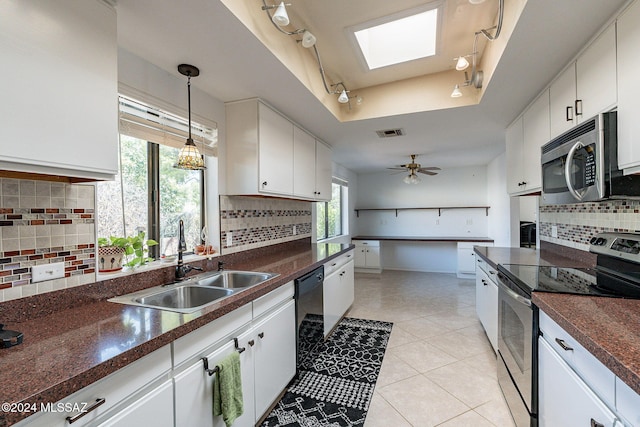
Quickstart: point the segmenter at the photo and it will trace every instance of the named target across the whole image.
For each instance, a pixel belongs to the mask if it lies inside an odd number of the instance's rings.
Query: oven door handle
[[[581,141],[577,141],[572,147],[568,153],[566,158],[565,165],[565,172],[564,170],[566,184],[568,190],[575,199],[581,202],[586,192],[586,189],[581,193],[573,187],[571,180],[571,168],[574,156],[576,151],[581,148],[585,147]]]
[[[531,307],[531,299],[525,297],[517,293],[505,285],[502,281],[507,278],[501,274],[499,274],[499,278],[498,283],[500,289],[506,293],[512,298],[524,305]]]

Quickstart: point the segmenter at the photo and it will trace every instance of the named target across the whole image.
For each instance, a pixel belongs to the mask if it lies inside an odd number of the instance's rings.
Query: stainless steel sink
[[[200,278],[197,276],[193,276],[197,284],[202,286],[215,287],[229,289],[236,289],[245,288],[257,285],[277,276],[276,274],[259,272],[241,271],[228,270],[212,273],[206,273]]]
[[[230,289],[217,288],[191,285],[179,285],[171,288],[157,287],[109,299],[108,301],[131,305],[160,309],[184,313],[190,313],[202,308],[234,293],[234,291]]]

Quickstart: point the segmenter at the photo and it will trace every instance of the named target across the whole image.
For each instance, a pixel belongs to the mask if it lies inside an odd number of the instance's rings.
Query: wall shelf
[[[358,218],[360,213],[360,212],[369,211],[395,211],[395,215],[397,218],[399,211],[414,210],[438,210],[438,216],[441,216],[443,210],[449,210],[472,209],[484,209],[487,217],[490,206],[451,206],[448,207],[421,207],[399,208],[358,208],[354,209]]]

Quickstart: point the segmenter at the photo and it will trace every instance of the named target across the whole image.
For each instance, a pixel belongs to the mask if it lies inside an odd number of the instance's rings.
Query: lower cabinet
[[[498,326],[498,287],[495,281],[490,276],[495,270],[491,269],[485,262],[479,259],[476,268],[476,311],[488,338],[495,352],[497,352]],[[484,263],[484,269],[481,267]]]
[[[323,288],[323,296],[324,334],[326,338],[344,315],[350,308],[354,301],[354,261],[350,261],[329,275],[325,277]]]
[[[540,427],[569,426],[593,426],[612,427],[619,424],[616,416],[568,365],[542,337],[539,340],[539,423]]]
[[[153,420],[154,427],[171,427],[174,425],[173,418],[173,383],[169,380],[167,380],[156,388],[150,391],[141,398],[133,402],[128,404],[126,408],[109,417],[104,421],[96,425],[99,427],[137,427],[148,424],[149,420]]]
[[[240,351],[240,355],[244,411],[243,415],[234,422],[234,427],[254,426],[276,400],[296,373],[296,355],[295,302],[292,298],[293,288],[290,293],[283,293],[280,288],[265,296],[262,301],[254,300],[254,312],[262,312],[266,301],[273,302],[273,306],[262,314],[256,316],[250,323],[228,337],[220,344],[211,346],[206,352],[198,352],[186,369],[178,368],[179,373],[174,376],[175,390],[176,426],[200,426],[225,427],[222,416],[214,417],[212,411],[214,375],[210,376],[205,370],[202,357],[206,357],[209,370],[213,370],[217,363],[235,351]],[[280,296],[277,300],[272,301],[271,293]]]
[[[381,273],[380,246],[380,241],[374,240],[354,240],[353,242],[355,246],[355,267],[360,272]]]

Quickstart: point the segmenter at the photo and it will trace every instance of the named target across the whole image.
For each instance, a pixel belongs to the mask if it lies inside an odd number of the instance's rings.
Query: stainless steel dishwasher
[[[319,343],[323,342],[324,338],[323,290],[324,271],[324,267],[322,266],[295,280],[295,293],[297,325],[297,364],[298,370],[303,369],[312,361]]]

